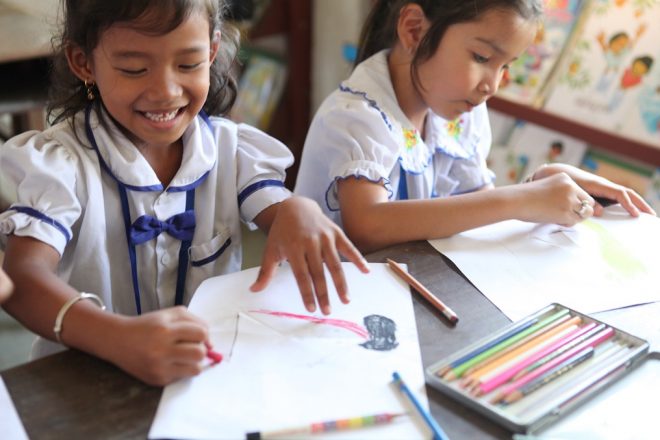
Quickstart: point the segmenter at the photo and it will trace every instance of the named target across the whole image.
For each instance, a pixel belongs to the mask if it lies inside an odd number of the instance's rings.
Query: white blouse
[[[417,131],[399,107],[390,78],[387,62],[387,51],[381,51],[358,65],[350,77],[324,101],[313,120],[305,142],[295,192],[314,199],[336,223],[341,225],[336,184],[339,179],[358,177],[383,184],[392,200],[443,197],[477,190],[493,182],[494,174],[487,168],[486,161],[491,142],[491,133],[485,103],[450,122],[431,112],[426,119],[426,140],[422,139]]]
[[[57,274],[76,289],[99,294],[110,310],[120,314],[133,315],[188,302],[200,283],[208,277],[241,270],[241,221],[250,223],[264,208],[290,197],[290,193],[283,185],[285,170],[292,162],[292,155],[285,145],[257,129],[221,118],[198,116],[183,134],[184,149],[181,167],[167,188],[163,188],[154,171],[139,151],[105,115],[102,125],[96,112],[90,110],[87,123],[85,111],[75,116],[74,129],[66,121],[43,132],[28,132],[15,137],[0,147],[0,172],[3,188],[0,206],[11,206],[0,217],[0,237],[4,241],[9,234],[32,237],[52,246],[61,256]],[[138,218],[151,219],[147,224],[166,227],[155,238],[136,244],[129,244],[130,227]],[[194,211],[194,233],[190,227],[190,215],[186,224],[192,233],[192,239],[177,238],[166,229],[178,221],[166,221],[185,211]]]

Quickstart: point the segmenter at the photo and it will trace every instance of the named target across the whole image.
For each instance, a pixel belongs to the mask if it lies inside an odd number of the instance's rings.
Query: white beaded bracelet
[[[90,299],[97,303],[102,310],[106,308],[102,300],[98,295],[90,293],[82,292],[77,296],[70,298],[61,308],[58,313],[56,318],[55,323],[53,330],[56,338],[59,343],[62,343],[60,336],[62,330],[62,326],[63,320],[66,314],[71,307],[76,303],[81,300],[86,299]]]

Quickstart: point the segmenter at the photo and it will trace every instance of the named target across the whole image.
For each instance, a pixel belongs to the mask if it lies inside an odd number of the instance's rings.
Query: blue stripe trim
[[[217,259],[232,243],[231,238],[228,238],[222,246],[213,254],[203,259],[191,262],[191,265],[195,267],[199,267],[211,262]]]
[[[400,170],[398,190],[398,199],[401,200],[408,200],[409,196],[408,194],[407,179],[406,172],[403,167],[404,166],[400,166]]]
[[[340,91],[363,97],[371,107],[378,111],[390,131],[392,131],[392,125],[384,111],[380,109],[377,102],[367,96],[366,92],[362,92],[354,90],[349,87],[340,84],[339,89]]]
[[[279,180],[271,179],[260,181],[249,186],[241,192],[238,196],[238,202],[239,206],[252,194],[257,191],[266,187],[284,187],[284,182]]]
[[[96,152],[101,166],[117,183],[130,190],[144,192],[161,191],[164,189],[162,184],[146,186],[135,186],[126,184],[118,179],[111,171],[101,154],[91,128],[90,120],[90,116],[92,108],[91,102],[87,107],[85,113],[85,129],[87,137],[92,146]]]
[[[177,278],[175,300],[175,305],[182,305],[184,295],[186,278],[187,274],[189,257],[189,250],[191,246],[192,240],[186,240],[181,243],[179,254],[179,261],[177,274]],[[195,193],[194,188],[186,192],[186,211],[194,211],[195,199]]]
[[[58,229],[64,236],[67,243],[70,241],[71,237],[67,230],[65,226],[55,220],[36,210],[32,208],[25,206],[11,206],[10,209],[15,211],[35,218]]]
[[[141,305],[139,283],[137,272],[137,260],[135,246],[131,243],[130,236],[131,223],[130,218],[130,210],[127,197],[126,189],[118,180],[117,182],[122,208],[122,215],[124,220],[125,232],[128,249],[132,281],[134,293],[134,298],[136,306],[136,314],[141,315]]]

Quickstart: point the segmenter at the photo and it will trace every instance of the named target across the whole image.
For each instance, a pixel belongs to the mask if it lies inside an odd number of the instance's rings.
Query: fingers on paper
[[[254,292],[259,292],[265,288],[273,277],[281,260],[277,254],[273,249],[273,246],[268,242],[264,251],[259,272],[257,278],[254,283],[250,286],[250,290]]]

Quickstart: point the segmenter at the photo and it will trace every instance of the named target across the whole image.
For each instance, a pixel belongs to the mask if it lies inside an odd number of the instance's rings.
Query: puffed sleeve
[[[62,255],[65,247],[72,235],[72,226],[80,216],[81,207],[75,191],[78,159],[56,141],[42,133],[32,131],[16,136],[0,147],[0,172],[3,187],[0,195],[3,199],[0,206],[9,207],[0,214],[0,234],[5,239],[10,234],[32,237],[52,246]]]
[[[359,177],[383,184],[390,193],[389,176],[399,157],[399,146],[393,133],[397,128],[393,127],[386,114],[363,99],[344,98],[335,94],[326,100],[315,116],[309,130],[303,151],[303,155],[295,192],[315,199],[322,204],[324,200],[329,210],[334,211],[339,209],[337,198],[336,184],[338,180],[350,177]]]
[[[289,149],[279,141],[258,129],[246,124],[238,124],[238,134],[237,156],[238,198],[242,217],[244,221],[251,222],[257,214],[269,206],[290,197],[291,193],[284,185],[286,174],[285,170],[293,164],[293,156]]]

